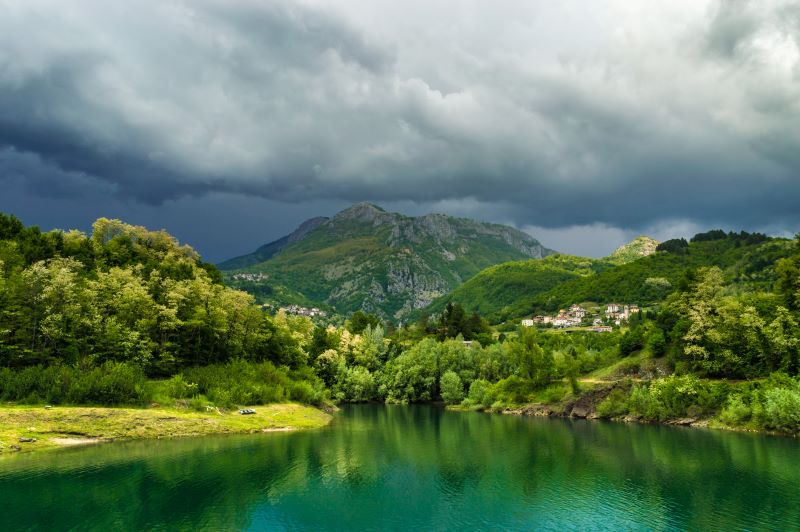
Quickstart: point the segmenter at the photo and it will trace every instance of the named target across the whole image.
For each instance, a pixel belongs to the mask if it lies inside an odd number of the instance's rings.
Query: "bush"
[[[628,394],[619,388],[615,388],[597,407],[597,412],[600,417],[605,419],[622,416],[627,414],[629,410],[628,405]]]
[[[522,404],[530,401],[530,398],[535,388],[534,383],[528,379],[524,379],[518,376],[512,376],[499,381],[493,385],[488,395],[488,400],[505,404]]]
[[[345,371],[343,381],[340,386],[339,393],[340,400],[345,400],[353,402],[364,402],[372,400],[375,396],[376,392],[376,384],[374,376],[366,368],[359,366],[349,368]]]
[[[477,379],[470,384],[468,395],[466,401],[472,405],[486,405],[486,397],[491,385],[488,381],[481,379]]]
[[[6,368],[0,370],[0,399],[7,401],[18,401],[33,404],[45,402],[55,404],[141,404],[152,398],[144,373],[136,366],[127,363],[107,362],[105,364],[86,370],[64,365],[45,366],[32,366],[16,371]]]
[[[449,404],[459,403],[463,399],[464,393],[463,385],[461,379],[454,371],[448,370],[440,377],[440,387],[442,399]]]
[[[744,402],[742,395],[737,394],[730,396],[726,405],[720,415],[720,420],[729,425],[735,426],[743,424],[748,421],[749,421],[752,416],[752,408]]]
[[[796,387],[792,388],[776,388],[768,390],[764,393],[764,407],[761,416],[761,421],[766,428],[790,432],[800,432],[800,387]]]
[[[715,412],[720,409],[727,399],[728,395],[727,384],[702,381],[693,375],[673,376],[655,380],[648,385],[636,386],[632,391],[629,403],[630,410],[646,419],[662,421],[673,418],[687,416],[694,417]]]

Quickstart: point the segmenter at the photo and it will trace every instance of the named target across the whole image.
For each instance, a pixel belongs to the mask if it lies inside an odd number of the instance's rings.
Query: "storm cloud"
[[[135,215],[177,205],[217,205],[222,217],[238,214],[245,222],[270,225],[264,214],[242,214],[245,207],[287,213],[290,223],[327,212],[312,212],[366,199],[413,212],[435,209],[509,223],[564,240],[584,227],[591,241],[603,233],[609,243],[636,232],[715,226],[792,232],[800,222],[800,3],[789,1],[557,2],[476,1],[444,2],[369,0],[348,1],[146,0],[129,3],[94,1],[0,0],[0,182],[7,190],[0,209],[26,211],[37,222],[36,207],[55,199],[86,205],[87,198]],[[266,230],[248,248],[289,225],[285,214],[272,232]],[[211,256],[234,251],[211,246]]]

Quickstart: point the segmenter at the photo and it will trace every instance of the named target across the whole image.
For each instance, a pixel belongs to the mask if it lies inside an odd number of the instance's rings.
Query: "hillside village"
[[[602,318],[598,312],[590,314],[588,310],[580,305],[574,304],[567,309],[562,309],[555,315],[539,315],[524,319],[520,322],[523,327],[550,326],[557,328],[577,327],[590,325],[595,332],[611,332],[612,324],[618,326],[628,321],[633,314],[639,313],[641,309],[636,304],[629,304],[607,303]]]

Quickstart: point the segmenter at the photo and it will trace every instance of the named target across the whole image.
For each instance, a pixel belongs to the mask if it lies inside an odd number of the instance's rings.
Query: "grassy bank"
[[[632,377],[600,378],[594,376],[577,379],[571,386],[565,381],[555,383],[524,396],[502,396],[493,388],[481,398],[472,399],[472,393],[461,404],[448,406],[451,410],[470,411],[483,411],[508,414],[614,420],[618,421],[690,426],[800,436],[800,380],[776,373],[767,378],[750,380],[701,379],[693,375],[671,376],[655,378]],[[648,372],[654,367],[658,369],[657,364],[648,364]]]
[[[199,412],[178,408],[121,408],[56,406],[47,409],[42,406],[0,406],[0,456],[21,452],[44,451],[75,445],[148,438],[165,438],[235,433],[244,433],[317,428],[326,425],[331,419],[330,415],[316,408],[292,403],[252,406],[256,413],[251,415],[241,415],[236,411],[215,410],[208,412]],[[32,443],[23,439],[36,439]]]

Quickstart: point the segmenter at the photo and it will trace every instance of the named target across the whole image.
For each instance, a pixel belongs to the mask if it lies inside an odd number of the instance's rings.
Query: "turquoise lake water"
[[[0,530],[435,530],[800,530],[800,441],[796,439],[681,428],[450,412],[431,406],[354,405],[345,407],[328,427],[306,432],[213,437],[121,443],[37,455],[5,457],[0,462]]]

